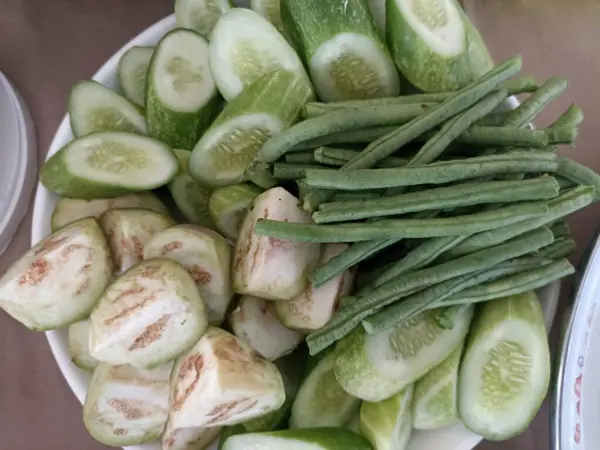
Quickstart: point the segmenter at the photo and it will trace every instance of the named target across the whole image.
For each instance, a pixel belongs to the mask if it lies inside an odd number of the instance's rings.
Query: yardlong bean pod
[[[341,166],[359,154],[359,151],[347,149],[326,147],[325,145],[314,150],[314,160],[320,163]],[[399,167],[407,165],[408,159],[391,156],[384,159],[378,163],[378,167]]]
[[[289,153],[285,155],[285,162],[289,163],[298,164],[310,164],[315,162],[314,154],[310,151],[302,151],[300,152],[295,152]]]
[[[332,169],[327,169],[322,166],[317,165],[305,164],[276,163],[274,162],[273,169],[273,175],[276,179],[281,180],[297,180],[305,177],[306,171],[310,169],[321,168],[325,170],[334,170]]]
[[[558,166],[556,173],[560,176],[565,178],[578,185],[584,185],[593,186],[596,190],[597,197],[600,195],[600,175],[594,172],[593,170],[567,158],[561,156],[557,156]]]

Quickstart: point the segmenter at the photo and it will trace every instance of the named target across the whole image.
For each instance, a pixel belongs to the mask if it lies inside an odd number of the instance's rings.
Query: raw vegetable
[[[371,450],[372,448],[368,441],[359,435],[343,428],[324,428],[315,428],[277,431],[273,432],[236,435],[228,438],[223,445],[222,450],[278,450],[284,448],[296,450]]]
[[[103,362],[95,370],[90,383],[83,408],[83,422],[89,433],[98,441],[111,446],[127,446],[153,442],[159,438],[167,421],[169,402],[169,375],[173,364],[167,364],[151,370],[138,369],[128,365],[112,366]]]
[[[149,133],[173,148],[191,150],[218,113],[220,104],[215,83],[209,67],[209,47],[206,40],[193,31],[184,29],[176,29],[166,34],[157,45],[148,70],[148,88],[146,96],[146,111]]]
[[[145,106],[145,97],[148,67],[155,49],[155,47],[133,46],[124,53],[119,60],[118,73],[119,83],[125,97],[133,103],[141,107]]]
[[[334,101],[391,96],[398,95],[400,88],[399,77],[388,51],[368,10],[367,4],[362,0],[339,0],[324,2],[317,0],[281,0],[281,16],[284,24],[300,52],[308,68],[318,96],[324,101]]]
[[[242,296],[239,300],[237,306],[230,315],[229,322],[234,335],[246,343],[259,354],[269,361],[273,361],[292,352],[303,340],[302,334],[287,328],[279,321],[274,312],[274,305],[269,301],[250,296]]]
[[[207,326],[207,320],[202,300],[193,279],[179,263],[165,258],[152,258],[144,261],[131,268],[113,282],[106,290],[91,313],[91,323],[90,344],[91,355],[98,360],[112,364],[128,364],[141,368],[152,368],[171,360],[192,346],[203,334]]]
[[[204,450],[208,449],[212,442],[218,438],[222,429],[219,427],[201,428],[203,427],[193,428],[173,428],[171,421],[169,419],[161,438],[161,450]]]
[[[150,190],[167,184],[178,170],[178,163],[171,149],[159,141],[138,134],[122,132],[99,132],[72,141],[55,153],[45,162],[40,171],[40,181],[49,190],[65,197],[87,199],[110,198],[121,196],[129,193]]]
[[[147,133],[146,120],[136,107],[126,99],[97,82],[89,80],[90,81],[81,81],[73,86],[69,95],[69,117],[71,121],[71,128],[76,138],[101,131],[122,131],[145,134]]]
[[[441,329],[436,322],[437,310],[426,311],[385,331],[368,336],[361,326],[340,341],[337,350],[337,357],[334,370],[336,378],[345,391],[356,397],[373,402],[377,402],[388,398],[414,382],[450,355],[461,343],[468,331],[473,309],[464,312],[453,329]]]
[[[320,254],[319,245],[286,241],[260,236],[253,231],[259,219],[266,216],[274,221],[285,221],[303,223],[311,223],[310,216],[298,207],[298,200],[282,188],[277,187],[260,194],[255,200],[241,227],[233,259],[233,286],[236,293],[256,296],[265,299],[290,301],[298,297],[308,285],[308,277],[314,269]]]
[[[144,247],[150,240],[154,234],[173,226],[175,222],[168,216],[148,210],[142,209],[126,208],[128,209],[109,209],[100,216],[99,222],[108,240],[113,256],[115,274],[119,275],[142,260],[144,256]]]
[[[192,177],[208,186],[224,186],[239,183],[246,179],[245,170],[260,148],[270,137],[278,134],[293,123],[300,113],[300,109],[310,95],[310,90],[306,83],[294,73],[283,71],[277,71],[266,75],[247,87],[236,98],[232,99],[193,149],[188,169]]]
[[[110,199],[96,199],[88,200],[67,198],[63,197],[58,200],[51,217],[51,225],[52,231],[56,231],[60,228],[70,223],[86,217],[92,217],[99,218],[101,214],[110,209],[125,208],[140,208],[149,210],[164,214],[168,214],[168,210],[155,194],[148,192],[142,192],[140,193],[127,195]]]
[[[280,0],[250,0],[250,6],[252,10],[257,12],[267,19],[271,23],[282,33],[284,32],[280,11]]]
[[[340,298],[350,292],[354,276],[354,272],[346,270],[318,287],[313,284],[309,285],[300,296],[288,302],[276,302],[274,306],[277,316],[286,327],[306,333],[319,329],[328,323],[339,308]],[[319,264],[323,264],[338,255],[349,247],[345,244],[329,244],[324,247]]]
[[[172,392],[170,403],[170,416],[175,427],[210,427],[237,424],[276,410],[284,403],[285,396],[282,378],[275,366],[258,355],[248,346],[226,331],[216,328],[210,327],[199,341],[190,349],[177,359],[171,376]]]
[[[330,352],[313,367],[303,382],[292,406],[290,421],[290,428],[335,427],[342,427],[350,418],[359,406],[360,400],[345,392],[336,380],[334,373],[334,365],[336,356],[334,352]]]
[[[262,192],[262,190],[250,184],[239,184],[215,189],[212,193],[209,200],[209,214],[217,229],[225,236],[233,241],[237,240],[241,224],[248,208],[256,197]]]
[[[233,295],[231,287],[231,278],[230,273],[232,249],[228,242],[217,233],[211,230],[191,225],[178,225],[156,233],[144,246],[143,259],[165,257],[179,262],[188,272],[194,280],[203,302],[210,325],[219,326],[223,321],[228,307]]]
[[[100,362],[90,355],[89,342],[89,337],[90,321],[86,319],[82,321],[71,324],[68,329],[68,346],[72,362],[79,368],[92,372]]]
[[[87,218],[69,224],[41,241],[10,266],[0,279],[0,306],[4,311],[30,329],[38,331],[62,328],[86,318],[96,302],[110,282],[112,275],[112,261],[108,244],[95,218]]]
[[[231,9],[231,4],[229,0],[176,0],[174,10],[175,10],[176,24],[178,28],[185,28],[193,30],[208,39],[214,27],[222,15]]]
[[[412,419],[411,404],[413,400],[413,385],[409,385],[398,393],[385,400],[374,403],[370,402],[363,402],[360,409],[360,428],[362,433],[371,443],[374,450],[404,450],[412,433]]]
[[[378,27],[382,38],[385,38],[386,34],[386,0],[367,0],[368,5],[370,13]]]
[[[345,428],[355,433],[360,434],[361,434],[360,425],[360,407],[355,410],[350,419],[348,420],[344,426],[344,428]]]
[[[503,298],[485,304],[479,312],[468,340],[459,374],[458,395],[458,406],[460,417],[468,428],[488,439],[495,440],[507,439],[520,433],[527,427],[539,409],[547,393],[550,377],[550,357],[543,312],[536,295],[532,292]]]
[[[215,27],[212,33],[209,49],[210,55],[210,65],[212,69],[214,78],[220,92],[227,101],[231,100],[246,88],[264,76],[278,69],[292,73],[301,80],[304,88],[310,91],[310,81],[298,56],[292,47],[270,22],[258,13],[250,10],[239,8],[234,8],[224,14]],[[283,97],[275,96],[273,98],[280,104]]]

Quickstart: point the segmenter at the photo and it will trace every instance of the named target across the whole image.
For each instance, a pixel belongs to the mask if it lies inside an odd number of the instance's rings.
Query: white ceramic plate
[[[481,438],[464,428],[461,423],[431,432],[416,432],[410,442],[407,450],[471,450],[480,442]],[[70,360],[67,342],[67,334],[66,330],[47,331],[46,335],[55,358],[60,369],[67,382],[79,401],[83,403],[90,379],[90,374],[77,368]],[[93,78],[97,81],[112,89],[118,90],[117,67],[120,56],[129,48],[136,45],[148,46],[155,45],[165,33],[175,26],[175,18],[171,15],[152,26],[129,42],[106,62]],[[42,186],[38,185],[34,208],[32,231],[32,246],[50,234],[50,216],[56,204],[58,197],[48,191]],[[556,283],[540,291],[540,297],[544,306],[548,324],[550,324],[555,313],[560,284]],[[55,135],[48,153],[48,157],[73,139],[68,118],[66,115]],[[148,445],[127,447],[131,450],[153,450],[161,448],[157,443]]]

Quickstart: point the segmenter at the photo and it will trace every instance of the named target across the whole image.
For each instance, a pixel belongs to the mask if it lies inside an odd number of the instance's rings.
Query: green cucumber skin
[[[465,29],[466,48],[464,52],[452,58],[447,58],[434,53],[422,40],[404,18],[395,4],[395,0],[386,0],[387,24],[387,42],[394,61],[399,70],[410,83],[421,90],[427,93],[456,91],[473,81],[476,77],[472,67],[472,62],[468,51],[472,34],[467,32],[468,26],[464,25]],[[455,6],[461,11],[461,7]]]
[[[474,80],[478,78],[490,70],[492,70],[494,66],[494,62],[484,40],[477,29],[471,21],[460,4],[455,0],[453,0],[458,9],[463,20],[467,35],[467,50],[470,60],[470,66]]]
[[[186,33],[196,36],[200,39],[205,39],[200,35],[192,30],[184,29],[176,29],[166,34],[156,46],[156,50],[150,62],[148,73],[146,100],[146,113],[148,124],[149,134],[157,139],[162,141],[171,147],[187,150],[191,150],[200,138],[203,133],[211,124],[222,108],[222,101],[215,86],[213,96],[199,110],[192,112],[186,112],[174,111],[163,104],[156,94],[154,86],[156,60],[161,49],[162,42],[177,34]]]
[[[144,114],[145,98],[142,99],[136,99],[132,97],[137,97],[137,93],[130,92],[128,96],[127,88],[124,87],[128,85],[126,79],[127,75],[125,73],[123,59],[129,51],[136,50],[148,51],[154,52],[155,47],[147,46],[136,46],[131,48],[120,58],[117,71],[119,80],[119,84],[124,95],[124,96],[136,106],[137,106],[141,113]],[[144,78],[144,83],[143,90],[139,93],[145,97],[146,88],[147,84],[147,78]],[[141,104],[139,101],[137,100],[141,100]],[[146,71],[147,73],[147,66]],[[148,63],[149,66],[149,60]]]
[[[215,225],[208,212],[208,203],[212,190],[201,185],[188,174],[180,172],[172,179],[168,185],[169,191],[178,209],[187,220],[194,224],[214,229]],[[191,182],[195,185],[198,196],[202,196],[205,201],[206,207],[206,213],[204,214],[193,207],[180,193],[185,193]]]
[[[286,439],[300,441],[321,446],[325,450],[372,450],[371,444],[363,437],[351,431],[341,428],[334,428],[324,427],[320,428],[294,429],[265,433],[256,433],[253,435],[260,435],[268,437],[277,437],[282,439]],[[223,446],[223,450],[238,449],[243,447],[234,447],[231,441],[237,437],[234,436],[227,439]],[[243,439],[242,435],[237,439]]]

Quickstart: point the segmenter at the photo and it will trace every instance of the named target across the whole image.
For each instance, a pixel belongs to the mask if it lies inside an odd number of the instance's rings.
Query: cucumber
[[[112,198],[135,192],[151,190],[166,184],[171,180],[178,170],[178,163],[171,149],[155,139],[131,133],[119,132],[102,132],[73,140],[48,159],[40,169],[40,180],[47,189],[65,197],[85,199]]]
[[[387,0],[387,32],[388,44],[397,67],[410,83],[424,92],[444,92],[457,90],[467,85],[476,78],[472,64],[469,39],[473,36],[472,28],[468,34],[465,22],[469,20],[463,14],[460,6],[453,0]]]
[[[156,47],[133,46],[124,53],[119,60],[118,69],[118,75],[119,83],[125,97],[133,103],[141,107],[145,106],[145,97],[148,68]]]
[[[137,369],[129,365],[113,366],[102,362],[95,370],[88,389],[83,409],[83,422],[89,433],[98,441],[111,446],[125,446],[142,444],[152,442],[159,438],[167,421],[169,402],[169,379],[172,363],[150,370]]]
[[[343,427],[358,434],[361,434],[360,427],[360,407],[355,410],[355,411],[350,418]]]
[[[161,437],[161,450],[206,450],[219,436],[222,429],[220,427],[202,428],[174,428],[170,420],[168,420],[164,431]]]
[[[119,275],[144,259],[144,247],[150,240],[154,234],[173,226],[175,222],[168,216],[147,210],[130,208],[126,209],[117,209],[109,210],[102,214],[99,219],[100,224],[108,240],[113,256],[115,274]]]
[[[171,379],[171,407],[170,417],[177,428],[235,425],[277,410],[284,404],[285,396],[282,378],[274,364],[257,355],[251,348],[229,333],[221,329],[210,327],[196,344],[176,360]]]
[[[239,434],[245,434],[248,432],[242,424],[232,425],[234,426],[223,427],[220,435],[220,439],[216,450],[222,450],[225,442],[231,436]]]
[[[90,354],[98,360],[115,365],[126,364],[141,368],[152,368],[170,361],[189,348],[201,337],[207,326],[207,319],[202,300],[193,279],[179,263],[165,258],[152,258],[144,261],[131,268],[113,282],[106,290],[91,313]]]
[[[452,424],[458,420],[457,401],[457,383],[459,366],[463,347],[461,344],[453,353],[440,364],[432,369],[416,382],[413,405],[413,428],[424,430],[437,429]]]
[[[359,435],[343,428],[330,428],[325,427],[319,428],[288,430],[272,432],[235,435],[228,438],[221,449],[226,450],[279,450],[283,449],[290,450],[371,450],[372,448],[368,441]]]
[[[336,379],[347,392],[356,397],[373,402],[381,401],[395,394],[418,379],[449,356],[462,342],[468,331],[473,309],[469,308],[458,317],[452,330],[438,327],[436,320],[439,310],[435,309],[426,311],[387,330],[376,334],[367,335],[364,328],[360,327],[344,338],[338,343],[335,370]]]
[[[310,97],[310,90],[304,81],[291,72],[277,71],[261,78],[228,103],[224,109],[193,149],[188,168],[190,174],[193,178],[206,185],[215,187],[235,184],[245,181],[244,172],[258,151],[267,140],[290,126],[297,120],[303,105]]]
[[[113,271],[111,255],[106,239],[95,218],[87,218],[67,225],[41,241],[29,250],[9,267],[0,279],[0,306],[4,311],[30,329],[39,331],[62,328],[86,318],[89,314],[111,280]]]
[[[383,38],[385,38],[386,34],[386,0],[367,0],[368,5],[371,15],[375,21]]]
[[[473,80],[478,78],[487,72],[493,69],[494,63],[490,53],[482,37],[474,25],[469,18],[460,4],[457,0],[453,0],[457,6],[461,14],[467,35],[467,50],[470,60],[470,68],[472,72]]]
[[[335,352],[331,351],[312,368],[302,384],[291,409],[290,428],[333,427],[343,427],[358,408],[361,401],[345,392],[336,380],[334,373]]]
[[[252,10],[257,12],[268,20],[272,24],[277,28],[277,30],[283,33],[283,26],[281,18],[280,9],[280,0],[250,0],[250,6]]]
[[[400,87],[399,76],[389,53],[370,14],[365,0],[335,0],[325,2],[321,0],[281,0],[281,13],[283,22],[304,58],[318,95],[324,102],[395,96],[399,94]]]
[[[184,28],[193,30],[208,39],[214,27],[222,15],[231,8],[230,0],[175,0],[174,10],[176,19],[176,24],[177,28]]]
[[[489,440],[503,440],[519,434],[527,428],[537,413],[547,393],[550,377],[550,356],[542,307],[533,291],[488,302],[481,307],[468,338],[464,357],[460,368],[458,386],[458,408],[460,416],[466,427]]]
[[[363,402],[360,409],[360,425],[361,433],[372,443],[374,450],[405,450],[412,432],[412,420],[411,405],[413,398],[413,385],[409,385],[401,391],[388,399],[375,403],[367,402]]]
[[[207,41],[200,35],[190,30],[176,29],[166,34],[157,45],[148,70],[148,86],[146,98],[146,113],[150,135],[164,142],[173,148],[191,150],[202,134],[218,114],[220,103],[215,83],[209,67],[209,54]]]
[[[146,209],[167,215],[168,211],[167,207],[163,204],[155,194],[148,192],[141,192],[143,193],[134,194],[108,199],[93,199],[89,200],[66,198],[60,198],[51,216],[51,227],[52,231],[56,231],[60,228],[70,223],[86,217],[92,217],[99,218],[101,214],[110,209],[123,208],[139,208]]]
[[[168,185],[169,191],[177,207],[186,220],[194,224],[210,228],[216,227],[209,213],[209,201],[212,194],[212,189],[205,186],[192,178],[187,171],[188,164],[191,153],[186,150],[176,149],[174,151],[180,163],[180,170],[173,178]]]
[[[87,80],[76,83],[71,89],[68,101],[68,109],[72,131],[75,137],[79,137],[98,132],[119,131],[147,134],[146,120],[134,104],[96,81]]]
[[[237,240],[240,226],[248,208],[256,197],[263,191],[257,187],[249,184],[237,184],[215,189],[212,193],[209,200],[209,214],[217,229],[224,235],[233,241]]]
[[[71,324],[68,329],[68,346],[72,362],[81,369],[93,372],[99,363],[97,360],[90,355],[89,344],[89,337],[90,321],[86,319],[82,321]]]
[[[270,22],[258,13],[250,10],[239,8],[234,8],[223,15],[215,27],[212,34],[209,48],[210,58],[210,65],[215,81],[222,96],[229,102],[246,88],[267,74],[279,69],[291,72],[301,79],[306,89],[310,90],[310,81],[298,56],[292,47]],[[280,103],[283,96],[277,96],[273,95],[273,99]]]

